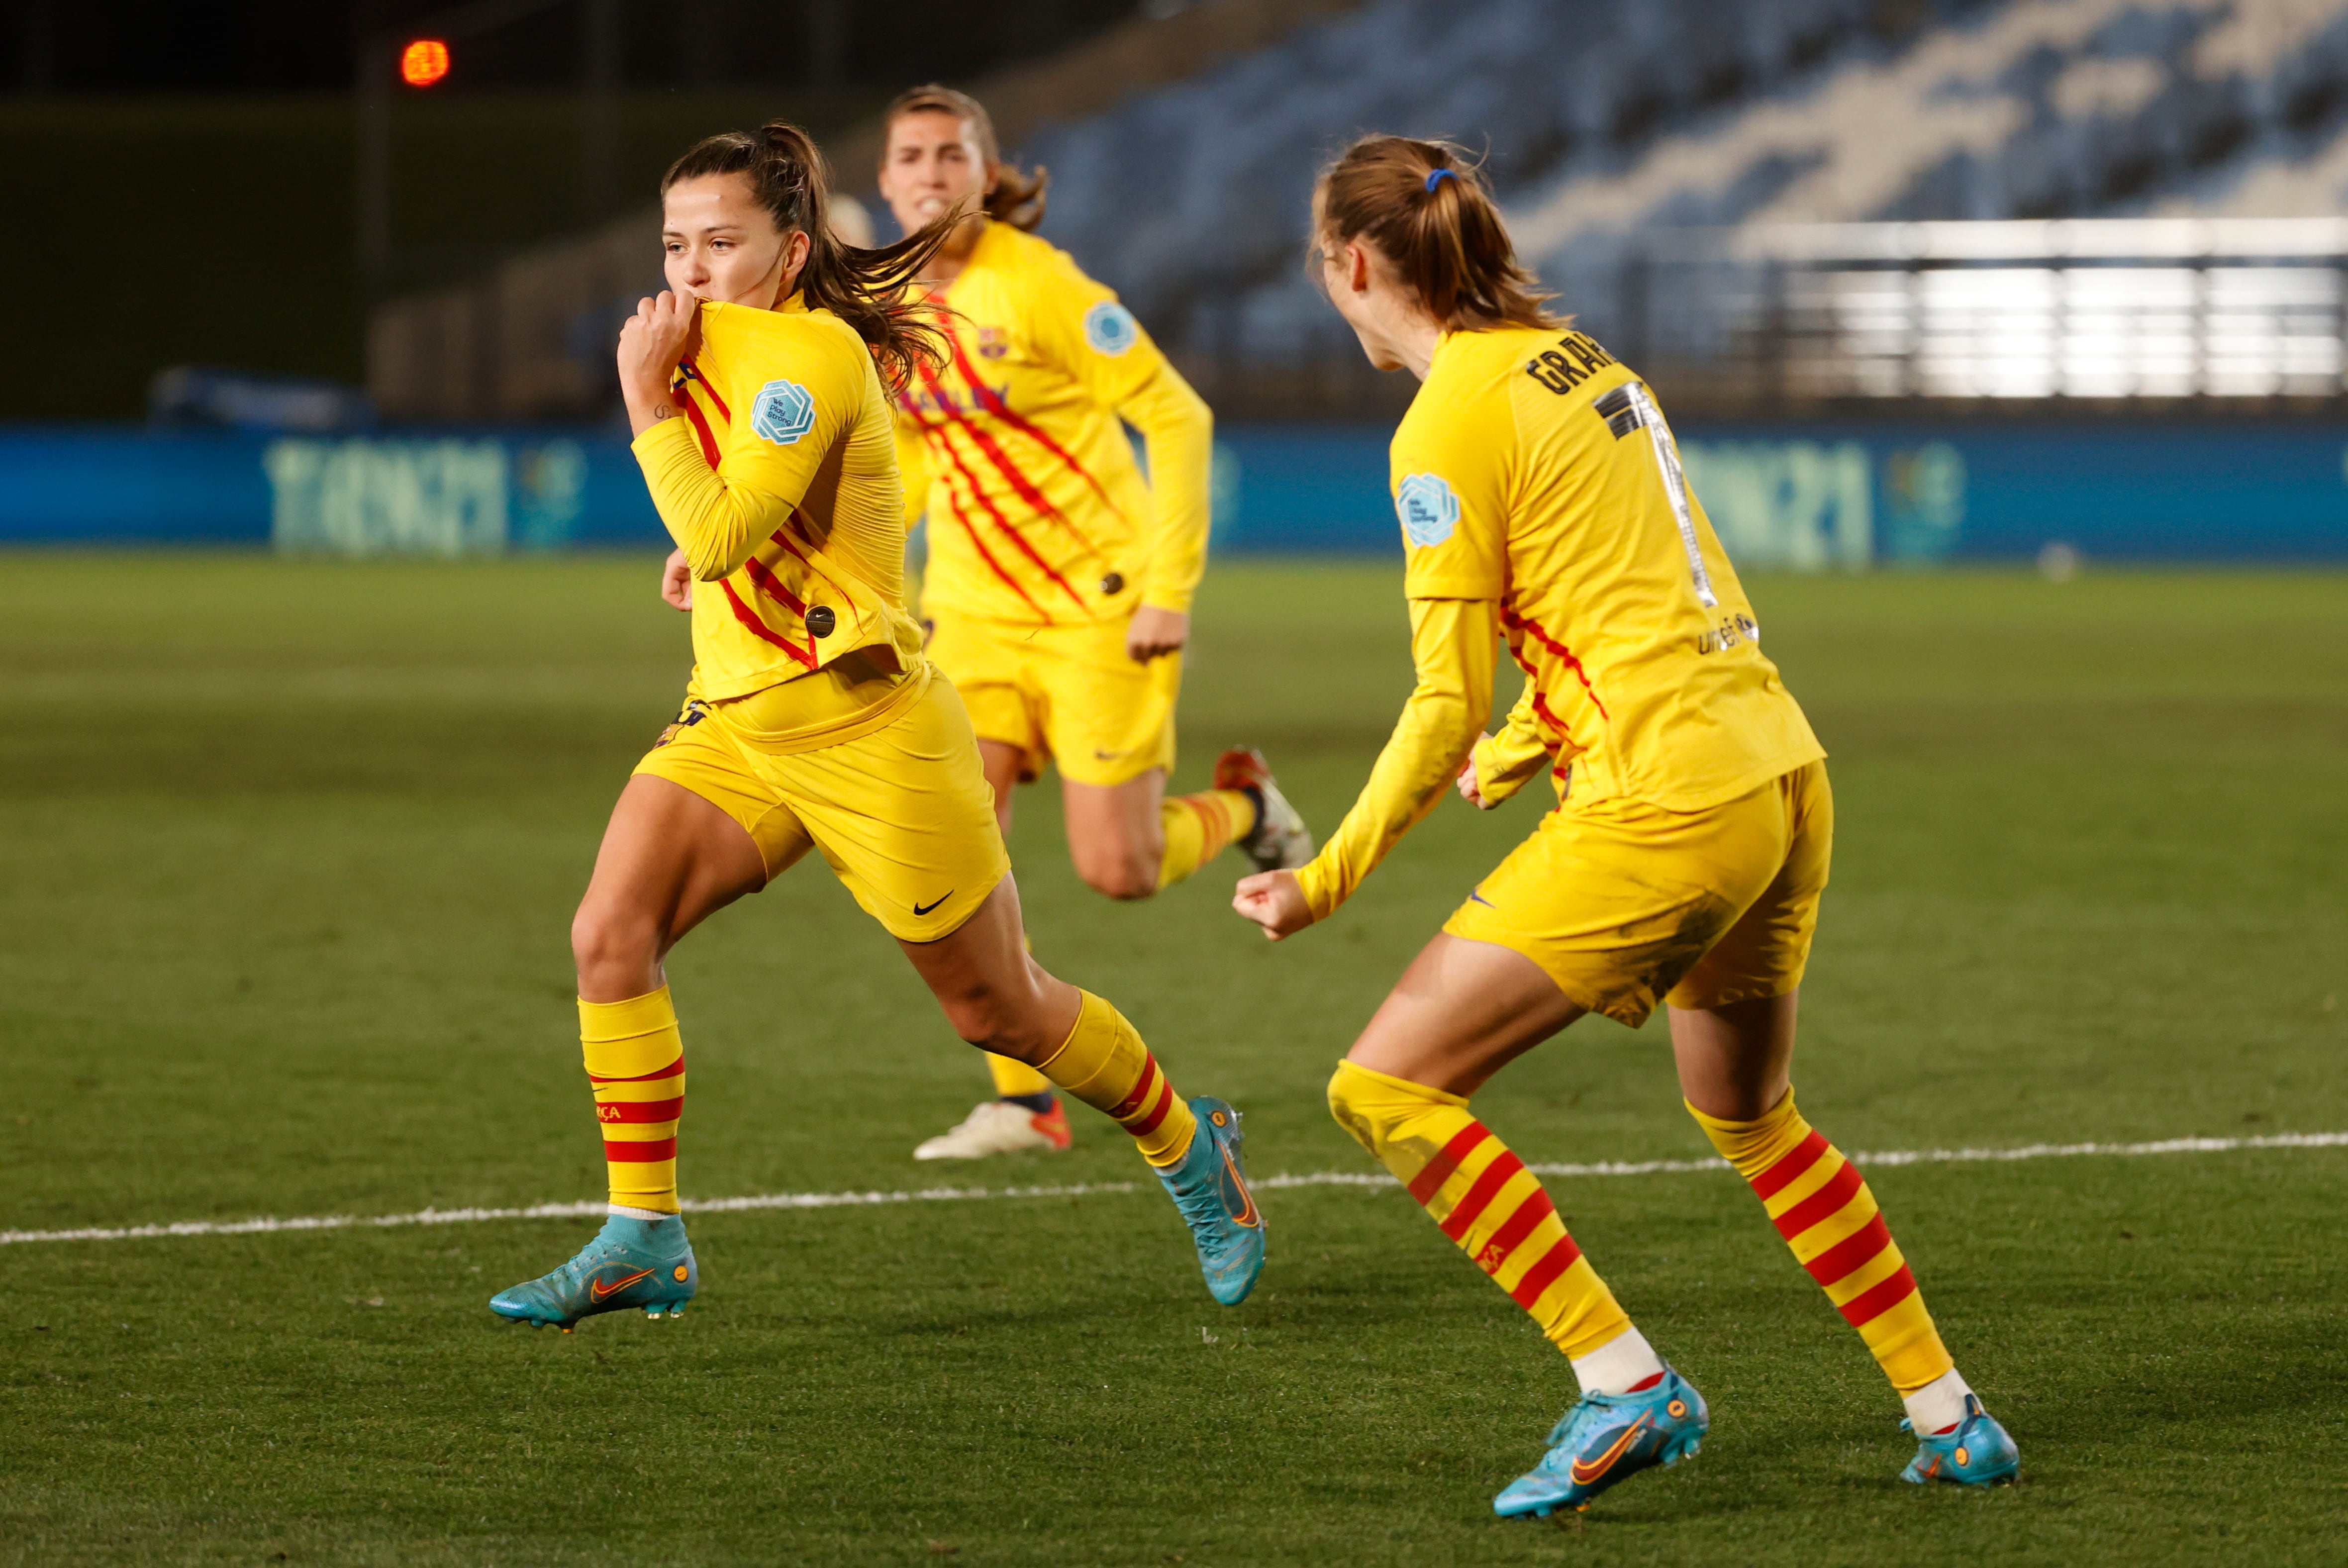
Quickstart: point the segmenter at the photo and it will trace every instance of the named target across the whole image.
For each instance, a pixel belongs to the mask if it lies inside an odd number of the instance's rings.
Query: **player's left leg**
[[[1220,1099],[1203,1096],[1185,1102],[1132,1026],[1111,1004],[1051,975],[1027,953],[1014,882],[1006,872],[977,911],[953,931],[932,941],[899,941],[963,1038],[983,1049],[1028,1063],[1071,1096],[1112,1117],[1131,1134],[1190,1227],[1209,1290],[1223,1305],[1236,1305],[1249,1294],[1262,1265],[1265,1225],[1244,1181],[1238,1112]]]
[[[1696,1452],[1709,1419],[1701,1396],[1657,1357],[1570,1236],[1538,1178],[1469,1109],[1469,1097],[1507,1062],[1565,1027],[1584,1012],[1541,967],[1517,951],[1446,933],[1430,941],[1381,1007],[1330,1083],[1329,1100],[1337,1120],[1396,1177],[1452,1241],[1525,1310],[1569,1360],[1582,1395],[1550,1433],[1544,1460],[1495,1498],[1496,1511],[1506,1516],[1540,1515],[1580,1506],[1637,1471]]]
[[[1859,1335],[1900,1395],[1921,1447],[1902,1479],[1984,1484],[2013,1478],[2019,1466],[2014,1444],[1957,1372],[1912,1274],[1859,1169],[1807,1123],[1797,1108],[1790,1078],[1801,980],[1830,859],[1833,804],[1822,765],[1813,765],[1777,782],[1791,828],[1783,867],[1761,895],[1668,996],[1674,1054],[1686,1106],[1725,1159],[1746,1179],[1794,1255]]]
[[[1007,1152],[1065,1152],[1074,1142],[1067,1118],[1050,1081],[1025,1062],[989,1053],[984,1058],[995,1089],[995,1099],[979,1102],[959,1124],[917,1145],[913,1155],[917,1161],[980,1159]],[[999,830],[1008,839],[1016,785],[1035,774],[1032,758],[1025,746],[982,738],[977,743]],[[977,686],[978,702],[966,691],[963,694],[975,723],[983,711],[999,728],[1022,730],[1029,724],[1020,692],[999,682],[995,686]]]

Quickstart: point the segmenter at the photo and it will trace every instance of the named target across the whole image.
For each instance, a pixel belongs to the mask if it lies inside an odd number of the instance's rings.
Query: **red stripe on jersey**
[[[608,1124],[644,1124],[673,1121],[679,1119],[684,1102],[682,1096],[669,1099],[654,1101],[602,1103],[597,1106],[598,1119]]]
[[[1570,669],[1601,715],[1611,723],[1611,715],[1599,698],[1581,661],[1567,646],[1558,641],[1535,621],[1518,611],[1511,605],[1505,603],[1500,607],[1503,625],[1520,626]]]
[[[695,431],[701,449],[709,467],[714,470],[719,468],[721,458],[720,450],[708,424],[685,387],[679,386],[675,390],[675,397]]]
[[[1839,1310],[1852,1327],[1860,1327],[1915,1293],[1918,1287],[1909,1266],[1903,1264],[1896,1274],[1843,1305]]]
[[[1831,1147],[1822,1134],[1813,1130],[1803,1140],[1750,1181],[1753,1189],[1765,1202],[1807,1171]]]
[[[1518,1304],[1528,1311],[1531,1310],[1546,1289],[1581,1257],[1580,1250],[1570,1234],[1562,1236],[1526,1274],[1509,1294]]]
[[[1509,1180],[1523,1169],[1520,1160],[1510,1151],[1503,1150],[1479,1175],[1439,1225],[1444,1233],[1456,1242],[1459,1241],[1490,1203]]]
[[[754,556],[745,561],[743,570],[762,591],[780,603],[792,614],[803,618],[807,609],[806,603],[777,578],[767,565]]]
[[[1844,1279],[1882,1253],[1893,1244],[1884,1220],[1879,1212],[1861,1229],[1803,1265],[1821,1286],[1830,1286]]]
[[[1091,539],[1055,505],[979,423],[965,416],[942,389],[935,376],[924,370],[922,377],[942,407],[1032,511],[1058,523],[1096,561],[1102,557]]]
[[[599,1084],[605,1083],[644,1082],[682,1075],[685,1071],[685,1057],[681,1055],[667,1066],[644,1074],[621,1077],[589,1074],[591,1082]]]
[[[688,359],[681,363],[680,368],[687,374],[692,380],[702,386],[719,416],[730,425],[732,417],[728,407],[723,399],[693,361]]]
[[[667,1139],[633,1142],[606,1140],[604,1145],[607,1162],[619,1163],[652,1162],[675,1159],[677,1140],[672,1137]]]
[[[1845,1161],[1838,1171],[1819,1189],[1773,1222],[1783,1238],[1790,1243],[1818,1222],[1839,1212],[1861,1191],[1865,1183],[1858,1168]]]
[[[781,529],[770,534],[770,541],[786,551],[829,584],[851,610],[855,610],[855,601],[843,583],[787,537]],[[811,531],[805,526],[801,512],[795,508],[786,525],[798,533],[810,550],[820,550],[821,546],[814,540]]]
[[[1483,1251],[1488,1254],[1496,1253],[1502,1258],[1512,1253],[1532,1233],[1543,1220],[1554,1214],[1554,1207],[1547,1193],[1537,1187],[1497,1231]]]
[[[818,661],[813,652],[797,647],[768,627],[751,607],[742,600],[729,581],[721,581],[720,586],[736,620],[755,635],[785,652],[809,669],[816,668]]]
[[[1110,510],[1121,518],[1125,516],[1088,469],[1041,429],[1012,410],[1005,400],[990,387],[970,362],[962,341],[948,320],[946,333],[953,352],[955,367],[972,389],[975,400],[994,417],[1043,446],[1072,471],[1081,478]]]
[[[1052,619],[987,548],[963,506],[962,498],[950,477],[945,487],[953,515],[989,569],[1048,624]],[[976,485],[940,429],[919,413],[911,402],[901,398],[901,404],[916,418],[931,448],[942,451],[975,497]]]
[[[1480,1121],[1472,1120],[1444,1146],[1406,1185],[1411,1196],[1423,1206],[1426,1204],[1468,1154],[1493,1136]]]
[[[946,451],[950,459],[968,481],[973,494],[991,518],[1029,561],[1083,609],[1084,601],[1076,589],[1041,555],[983,490],[942,433],[932,443]],[[1020,495],[1055,518],[1058,516],[983,433],[943,395],[934,376],[924,370],[923,378],[957,428],[989,459]]]

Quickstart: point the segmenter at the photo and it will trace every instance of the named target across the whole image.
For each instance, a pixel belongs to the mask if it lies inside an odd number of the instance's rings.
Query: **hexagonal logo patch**
[[[1452,534],[1461,515],[1458,501],[1443,479],[1431,473],[1407,475],[1397,488],[1395,497],[1397,513],[1406,537],[1412,544],[1424,548],[1443,544]]]
[[[752,428],[758,436],[781,447],[795,444],[813,428],[815,413],[813,399],[806,388],[789,381],[778,379],[767,383],[757,395],[752,407]]]
[[[1107,356],[1118,356],[1132,349],[1138,337],[1138,324],[1129,310],[1114,301],[1102,301],[1091,308],[1084,318],[1083,325],[1087,342],[1095,351]]]

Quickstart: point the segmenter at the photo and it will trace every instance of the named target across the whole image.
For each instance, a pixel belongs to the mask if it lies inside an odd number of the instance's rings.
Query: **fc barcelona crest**
[[[978,329],[978,351],[982,356],[991,360],[998,360],[1005,356],[1010,349],[1005,333],[1001,327],[982,325]]]

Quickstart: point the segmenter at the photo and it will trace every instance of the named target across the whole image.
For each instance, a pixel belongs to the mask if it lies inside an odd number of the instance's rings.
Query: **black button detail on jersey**
[[[1122,592],[1126,585],[1126,581],[1120,573],[1111,572],[1101,582],[1100,588],[1104,595],[1113,596]]]
[[[808,609],[804,618],[806,625],[812,635],[818,638],[828,637],[837,627],[836,613],[830,606],[818,605]]]

